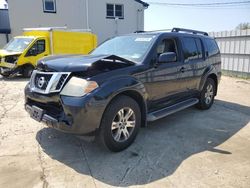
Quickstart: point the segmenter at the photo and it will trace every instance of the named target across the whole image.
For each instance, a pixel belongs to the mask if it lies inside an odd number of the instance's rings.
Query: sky
[[[0,9],[3,9],[4,8],[5,0],[0,0]]]
[[[243,6],[238,6],[214,8],[204,8],[190,7],[170,6],[166,6],[160,5],[150,4],[149,8],[145,12],[145,31],[163,29],[169,29],[175,27],[179,27],[192,29],[201,30],[209,32],[212,31],[216,31],[233,30],[239,23],[250,22],[250,4]],[[245,0],[178,0],[174,1],[168,0],[144,0],[145,2],[176,3],[204,3],[227,2],[232,2],[247,1]],[[0,0],[0,8],[3,8],[3,4],[6,0]]]
[[[216,31],[233,30],[240,23],[250,22],[250,2],[249,4],[241,7],[237,6],[217,8],[205,8],[189,7],[171,6],[167,6],[151,4],[145,12],[145,30],[147,31],[161,29],[169,29],[175,27],[179,27],[199,30],[208,31],[206,32]],[[162,2],[173,3],[204,3],[227,2],[233,2],[246,1],[244,0],[178,0],[174,1],[168,0],[144,0],[147,2],[157,2],[164,3]]]

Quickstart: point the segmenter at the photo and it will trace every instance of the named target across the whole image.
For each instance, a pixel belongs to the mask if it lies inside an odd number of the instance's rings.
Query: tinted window
[[[219,53],[219,49],[215,40],[211,39],[205,39],[206,46],[208,51],[208,56],[210,56],[215,55]]]
[[[124,17],[124,7],[123,5],[115,4],[107,4],[106,7],[106,17],[109,18],[117,18],[115,17],[123,19]]]
[[[55,0],[43,0],[44,13],[45,12],[50,12],[55,13],[56,11],[56,4]]]
[[[197,59],[199,58],[198,53],[198,52],[195,40],[194,38],[187,38],[189,37],[183,39],[184,50],[183,48],[184,51],[184,55],[185,61],[186,62],[190,60]]]
[[[121,5],[115,5],[115,17],[123,17],[123,6]]]
[[[165,39],[158,45],[157,49],[157,52],[158,56],[163,53],[169,52],[173,52],[177,54],[176,44],[174,39]]]
[[[41,40],[37,41],[37,53],[39,54],[45,51],[45,40]]]
[[[201,58],[203,58],[202,50],[202,46],[201,41],[200,39],[195,39],[197,47],[198,56],[199,60]]]
[[[27,54],[27,56],[34,55],[33,53],[36,53],[37,55],[43,53],[45,50],[45,40],[39,40],[34,44],[33,45],[29,50]]]
[[[107,17],[113,17],[114,15],[114,5],[112,4],[107,4]]]

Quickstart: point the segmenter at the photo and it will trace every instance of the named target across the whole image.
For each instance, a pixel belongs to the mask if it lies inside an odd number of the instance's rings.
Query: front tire
[[[206,110],[210,108],[212,105],[214,101],[215,93],[216,89],[214,80],[210,78],[208,78],[200,94],[200,99],[198,104],[197,105],[198,108],[202,110]]]
[[[110,150],[114,152],[118,152],[124,150],[132,144],[136,137],[138,132],[141,125],[141,113],[140,108],[137,102],[133,99],[127,96],[122,95],[115,98],[109,105],[105,111],[102,118],[100,134],[100,138],[103,144]]]
[[[31,77],[32,73],[34,69],[35,68],[31,65],[26,65],[28,66],[24,66],[23,69],[23,75],[26,79],[27,78]]]

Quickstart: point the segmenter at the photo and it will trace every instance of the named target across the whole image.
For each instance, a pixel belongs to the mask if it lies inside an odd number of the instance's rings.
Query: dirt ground
[[[118,153],[111,153],[95,143],[81,140],[71,135],[60,133],[32,120],[24,110],[24,98],[23,90],[28,80],[20,78],[10,79],[0,78],[0,187],[77,187],[105,187],[114,186],[125,187],[129,186],[134,187],[250,187],[250,81],[235,78],[223,77],[219,87],[218,95],[212,108],[207,111],[200,111],[193,107],[152,123],[146,128],[142,128],[134,144],[125,151]]]

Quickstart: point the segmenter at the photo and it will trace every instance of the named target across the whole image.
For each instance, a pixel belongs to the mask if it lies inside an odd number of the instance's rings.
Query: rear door
[[[186,97],[187,97],[196,93],[197,93],[199,85],[199,74],[198,72],[200,63],[204,61],[204,54],[202,48],[202,44],[200,39],[195,37],[183,37],[182,39],[183,53],[183,58],[184,62],[180,72],[180,77],[184,80],[182,84],[186,84],[182,88],[187,91],[186,92]]]

